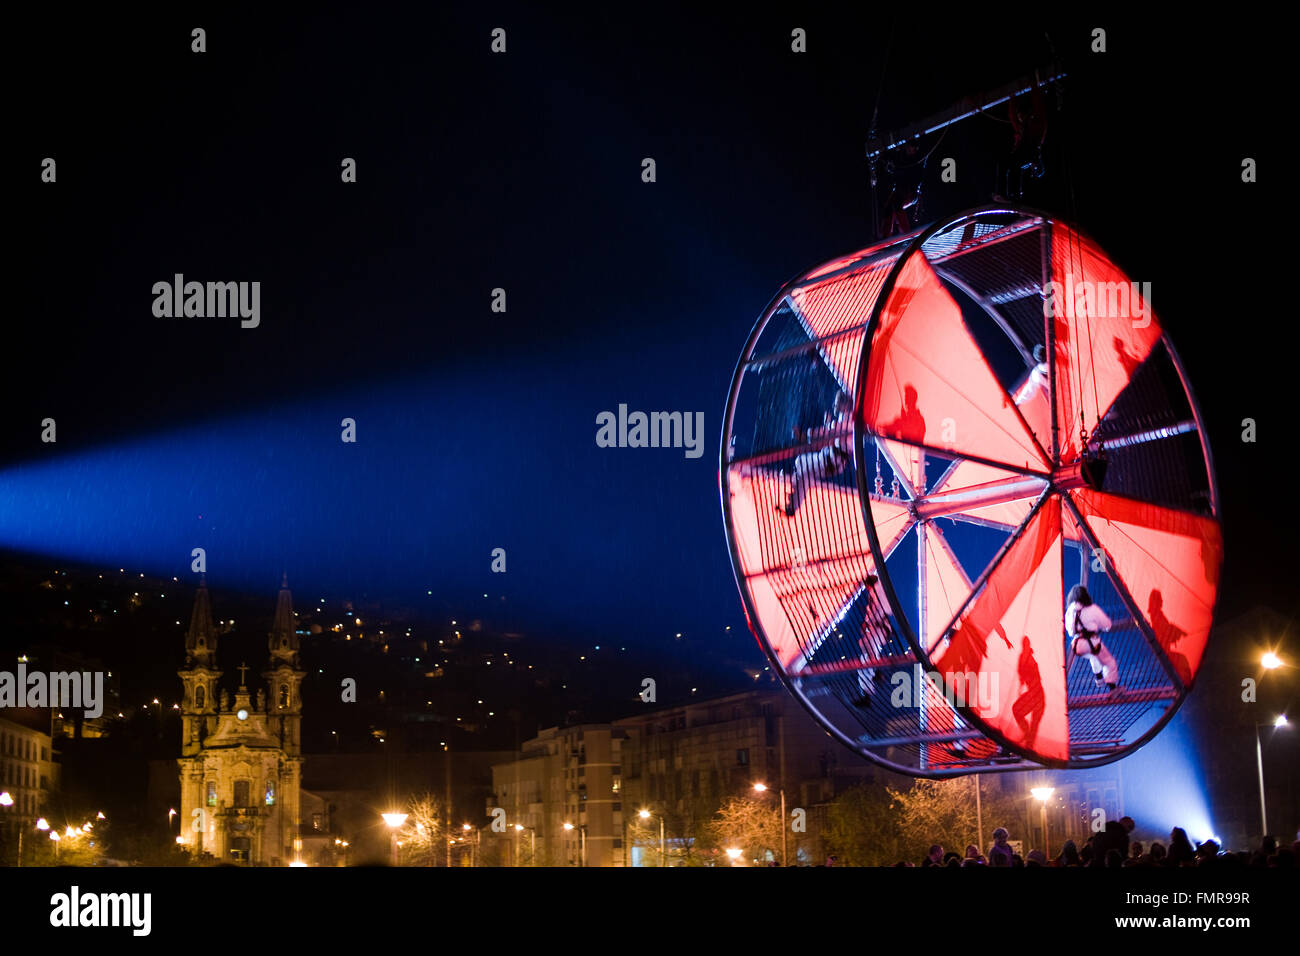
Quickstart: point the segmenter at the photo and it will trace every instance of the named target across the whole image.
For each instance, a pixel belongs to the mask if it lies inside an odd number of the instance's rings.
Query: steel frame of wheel
[[[874,518],[866,464],[868,443],[876,440],[864,423],[861,403],[855,400],[852,449],[854,475],[872,558],[894,622],[910,653],[883,659],[809,665],[806,671],[790,675],[768,644],[741,569],[729,492],[731,468],[739,464],[790,459],[803,446],[736,459],[729,457],[737,402],[746,374],[808,349],[800,344],[755,360],[753,352],[777,309],[796,289],[859,271],[890,256],[895,256],[862,330],[863,340],[853,388],[855,398],[863,393],[871,355],[873,335],[903,267],[933,236],[997,214],[1021,217],[1014,230],[990,240],[995,243],[1033,228],[1041,229],[1042,291],[1051,270],[1051,228],[1060,221],[1045,213],[1004,203],[977,208],[865,249],[838,267],[816,274],[831,263],[800,272],[780,287],[753,327],[734,370],[725,408],[719,456],[719,489],[730,558],[748,621],[780,681],[829,734],[857,753],[886,768],[906,775],[941,778],[983,772],[1100,766],[1122,758],[1151,740],[1170,721],[1191,688],[1183,686],[1124,583],[1115,575],[1116,591],[1171,680],[1171,695],[1158,688],[1126,692],[1122,699],[1067,699],[1067,711],[1137,702],[1170,703],[1149,728],[1133,742],[1112,747],[1093,742],[1070,745],[1070,759],[1057,762],[1029,756],[963,704],[952,708],[961,723],[949,730],[893,736],[849,735],[816,704],[813,698],[835,693],[823,684],[807,692],[804,682],[881,666],[917,665],[932,670],[930,650],[923,646],[894,588]],[[1099,546],[1093,531],[1066,491],[1072,482],[1055,473],[1047,478],[1001,463],[934,447],[933,453],[958,461],[972,461],[1023,474],[1044,486],[1033,507],[973,584],[966,606],[980,593],[984,582],[1048,497],[1056,492],[1091,547]],[[1192,412],[1192,421],[1152,432],[1153,440],[1196,430],[1208,480],[1211,516],[1220,519],[1218,489],[1204,420],[1183,365],[1162,326],[1159,342],[1166,350]],[[915,765],[900,763],[877,751],[898,746],[924,747],[929,744],[982,739],[998,744],[999,752],[967,765],[926,766],[922,756]],[[935,268],[942,280],[956,286],[985,312],[1023,355],[1026,345],[987,298],[942,269]],[[947,514],[942,500],[953,492],[928,495],[921,488],[913,503],[913,525],[923,548],[926,519]],[[1052,448],[1046,449],[1054,468],[1059,456],[1057,435],[1055,349],[1050,347]],[[812,341],[819,348],[832,338],[857,332],[857,326]],[[1026,479],[1011,479],[999,493],[1008,494]],[[902,469],[890,458],[890,469],[900,478]],[[933,264],[958,255],[950,254],[926,260]],[[889,439],[903,445],[925,449],[916,443]],[[1149,437],[1143,433],[1128,437],[1138,440]],[[1069,225],[1080,239],[1087,235]],[[982,519],[961,517],[977,525]],[[988,488],[995,501],[999,490]],[[975,246],[960,249],[965,256]]]

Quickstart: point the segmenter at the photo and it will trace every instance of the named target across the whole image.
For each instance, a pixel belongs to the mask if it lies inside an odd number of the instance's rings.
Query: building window
[[[749,762],[749,752],[748,747],[744,749],[738,749],[736,753],[737,760],[737,764],[741,766],[747,766]]]
[[[206,693],[204,685],[201,684],[196,687],[195,698],[196,707],[201,708],[205,707]]]
[[[265,804],[269,806],[274,805],[275,799],[274,781],[268,779],[266,784],[265,799]]]
[[[322,829],[323,815],[320,813],[313,813],[312,818],[312,825],[313,829],[318,831]]]
[[[206,784],[206,802],[208,807],[215,807],[217,804],[217,790],[215,781],[209,780]]]
[[[249,807],[250,785],[247,779],[234,781],[233,798],[234,796],[233,805],[236,807]]]
[[[280,709],[288,709],[290,702],[290,694],[288,684],[281,684],[279,690],[279,705]]]

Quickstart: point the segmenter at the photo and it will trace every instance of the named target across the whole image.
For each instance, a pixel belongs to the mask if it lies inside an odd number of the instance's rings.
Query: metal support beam
[[[887,153],[961,121],[978,115],[1013,98],[1066,78],[1067,74],[1056,66],[1050,66],[976,97],[973,103],[967,98],[932,116],[892,133],[876,135],[867,143],[866,156],[869,160],[874,160]]]

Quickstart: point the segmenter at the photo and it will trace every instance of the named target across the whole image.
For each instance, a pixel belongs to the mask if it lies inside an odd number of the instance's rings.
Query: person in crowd
[[[1081,862],[1077,846],[1073,840],[1066,840],[1062,848],[1062,851],[1057,860],[1058,867],[1080,866]]]
[[[1120,854],[1121,861],[1127,858],[1129,850],[1129,829],[1122,820],[1108,821],[1102,834],[1104,851],[1116,850]]]
[[[999,827],[993,831],[994,844],[989,848],[988,857],[990,865],[995,867],[1011,865],[1014,854],[1013,848],[1008,844],[1009,834],[1005,828]]]
[[[940,866],[943,859],[944,853],[943,847],[939,844],[935,844],[930,847],[928,852],[921,864],[922,867]]]
[[[1166,865],[1177,867],[1194,864],[1195,858],[1195,852],[1185,830],[1180,827],[1175,827],[1171,830],[1170,839],[1170,845],[1166,859]]]
[[[1197,865],[1201,866],[1212,865],[1216,863],[1218,859],[1220,850],[1220,845],[1214,839],[1208,839],[1198,845],[1195,852]]]

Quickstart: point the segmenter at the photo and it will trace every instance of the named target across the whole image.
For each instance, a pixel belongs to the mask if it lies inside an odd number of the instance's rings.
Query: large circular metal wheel
[[[977,210],[822,265],[786,284],[756,324],[735,373],[726,412],[719,477],[733,565],[750,626],[785,684],[830,732],[856,751],[893,769],[925,777],[1038,766],[1084,766],[1116,759],[1150,739],[1172,715],[1194,681],[1210,629],[1222,552],[1213,469],[1201,419],[1177,356],[1151,309],[1149,285],[1131,282],[1087,236],[1035,211],[1001,206]],[[1109,625],[1080,639],[1066,632],[1067,592],[1081,585]]]

